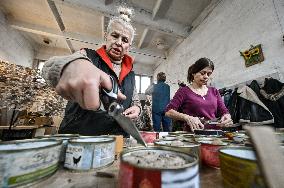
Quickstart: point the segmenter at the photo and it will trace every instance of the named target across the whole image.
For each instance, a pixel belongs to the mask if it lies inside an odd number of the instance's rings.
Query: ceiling
[[[8,24],[15,29],[19,30],[34,46],[36,53],[36,59],[40,59],[45,60],[52,56],[69,54],[84,47],[96,49],[103,43],[103,36],[110,17],[117,14],[117,7],[123,3],[134,9],[135,15],[132,19],[134,27],[136,28],[136,33],[130,54],[135,57],[135,63],[154,66],[159,59],[166,59],[172,50],[176,48],[190,33],[192,29],[196,26],[196,19],[212,2],[212,0],[117,0],[22,0],[1,0],[0,3],[1,10],[5,15]]]

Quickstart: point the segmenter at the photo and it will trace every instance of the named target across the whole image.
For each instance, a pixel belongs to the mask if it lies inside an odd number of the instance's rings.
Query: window
[[[136,88],[138,93],[145,93],[145,91],[151,84],[151,77],[147,76],[139,75],[135,75],[135,80]]]
[[[42,68],[43,68],[45,62],[44,61],[40,61],[38,64],[38,67],[37,68],[40,74],[42,72]]]
[[[38,82],[44,83],[46,81],[42,78],[41,77],[42,69],[44,65],[45,61],[43,60],[38,60],[36,70],[37,68],[37,72],[40,77],[38,78],[37,79]]]

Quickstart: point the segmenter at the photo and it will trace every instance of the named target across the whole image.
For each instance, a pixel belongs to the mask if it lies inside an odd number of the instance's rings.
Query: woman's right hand
[[[82,108],[90,110],[97,110],[100,106],[100,100],[99,95],[100,87],[106,88],[107,90],[111,90],[112,86],[112,83],[110,79],[110,76],[99,69],[90,62],[84,59],[79,59],[72,62],[66,66],[57,85],[55,89],[57,93],[66,99],[77,102]],[[118,99],[124,100],[127,98],[119,91],[118,95]]]
[[[203,125],[198,117],[188,116],[190,115],[186,115],[185,114],[184,119],[188,126],[190,126],[191,131],[194,132],[194,130],[197,130],[204,129],[204,125]]]

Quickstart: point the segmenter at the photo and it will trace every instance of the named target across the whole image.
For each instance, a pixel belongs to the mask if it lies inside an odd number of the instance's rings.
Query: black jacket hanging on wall
[[[256,94],[252,89],[247,86],[243,86],[235,90],[232,95],[229,104],[229,110],[233,120],[235,124],[236,123],[248,123],[267,124],[271,124],[275,121],[272,114],[269,110],[260,100]]]
[[[276,128],[284,128],[284,84],[277,80],[272,78],[265,80],[264,86],[260,91],[260,93],[264,99],[264,103],[269,109],[272,113],[274,117],[275,121],[274,126]]]

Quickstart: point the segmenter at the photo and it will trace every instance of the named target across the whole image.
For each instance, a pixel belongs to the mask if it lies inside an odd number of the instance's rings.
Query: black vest
[[[72,134],[89,135],[93,135],[120,134],[127,136],[127,135],[123,130],[112,117],[107,114],[107,112],[101,110],[97,111],[86,110],[81,108],[78,103],[72,102],[69,101],[66,107],[65,111],[65,115],[63,120],[60,126],[59,133],[62,134]],[[119,87],[121,92],[128,98],[120,103],[124,106],[124,110],[125,109],[129,108],[131,104],[135,83],[135,75],[133,71],[130,71],[126,76]],[[95,50],[85,49],[87,53],[88,58],[91,59],[92,63],[101,70],[117,79],[118,79],[115,73],[103,60],[97,53]]]

